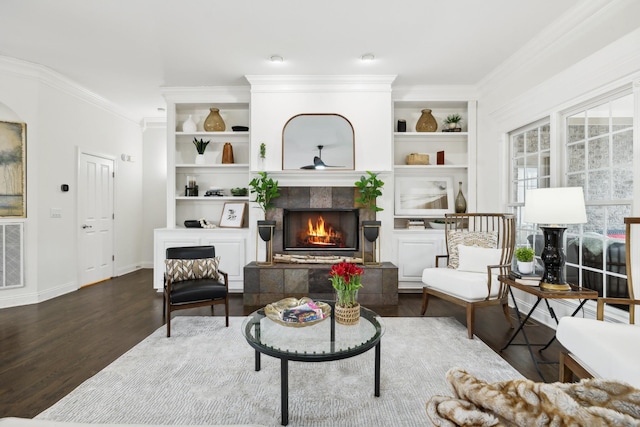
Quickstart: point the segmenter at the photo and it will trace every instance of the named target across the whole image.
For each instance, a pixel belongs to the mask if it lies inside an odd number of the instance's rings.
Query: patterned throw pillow
[[[219,257],[213,258],[191,259],[165,259],[166,269],[166,276],[174,282],[197,279],[213,279],[218,280],[219,278],[218,268],[219,264]]]
[[[468,232],[462,231],[449,231],[448,234],[449,259],[448,268],[457,269],[459,262],[458,245],[472,246],[486,248],[497,248],[498,234],[497,232],[476,232],[472,231]]]

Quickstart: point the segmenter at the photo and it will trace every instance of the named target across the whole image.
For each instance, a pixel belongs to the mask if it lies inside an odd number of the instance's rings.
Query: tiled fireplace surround
[[[245,305],[259,306],[274,302],[286,297],[299,297],[308,296],[315,299],[334,299],[334,291],[328,277],[331,264],[289,264],[277,263],[271,266],[260,266],[253,262],[244,267],[244,286],[243,299]],[[274,200],[275,208],[268,212],[267,219],[276,220],[276,227],[273,238],[273,253],[286,253],[283,249],[282,229],[284,209],[301,209],[305,208],[320,209],[351,209],[355,207],[356,187],[292,187],[280,187],[280,197]],[[381,266],[366,266],[362,281],[364,286],[359,292],[358,299],[362,305],[396,305],[398,300],[398,268],[390,262],[383,262]],[[375,219],[370,211],[361,208],[359,212],[360,220]],[[334,255],[360,257],[362,252],[353,253],[338,252]],[[366,252],[370,252],[371,246],[365,246]],[[301,254],[314,254],[310,250]],[[321,255],[328,255],[326,251]]]

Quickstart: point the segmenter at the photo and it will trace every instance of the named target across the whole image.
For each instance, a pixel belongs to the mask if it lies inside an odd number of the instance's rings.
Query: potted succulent
[[[450,129],[455,129],[460,127],[459,123],[462,121],[462,117],[458,114],[449,114],[444,121],[444,124]]]
[[[516,248],[515,253],[515,257],[517,261],[518,271],[523,274],[532,274],[534,267],[534,258],[535,254],[533,249],[527,246],[524,246]]]
[[[278,182],[269,177],[267,172],[258,172],[259,176],[252,179],[249,184],[250,190],[251,193],[255,193],[255,199],[253,200],[263,211],[265,216],[265,220],[258,220],[258,232],[261,238],[265,241],[269,241],[271,236],[272,231],[275,226],[275,221],[271,220],[266,220],[267,211],[273,207],[272,200],[280,196],[278,186]]]
[[[197,155],[195,159],[195,164],[204,164],[204,154],[207,146],[210,142],[210,140],[206,141],[205,142],[202,138],[199,140],[196,138],[194,138],[193,143],[195,146],[198,154]]]
[[[259,149],[259,168],[264,170],[264,166],[266,158],[266,145],[264,142],[260,144]]]
[[[373,213],[375,219],[375,213],[383,210],[383,208],[377,206],[376,201],[377,197],[381,196],[384,183],[382,180],[378,179],[378,174],[373,172],[367,171],[367,176],[361,176],[359,181],[354,182],[359,194],[355,201],[360,204],[363,208],[367,209]],[[381,223],[380,221],[372,220],[367,221],[362,221],[362,225],[364,228],[364,234],[368,241],[373,242],[378,238],[379,230]]]

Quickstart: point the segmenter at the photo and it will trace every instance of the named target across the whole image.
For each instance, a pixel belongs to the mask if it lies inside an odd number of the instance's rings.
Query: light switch
[[[51,208],[50,211],[50,217],[53,218],[62,218],[62,209],[60,208]]]

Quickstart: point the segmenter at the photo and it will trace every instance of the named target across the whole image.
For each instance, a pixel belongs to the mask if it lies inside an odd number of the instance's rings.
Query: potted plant
[[[378,179],[378,174],[373,172],[367,171],[367,176],[361,176],[359,181],[354,182],[359,194],[355,201],[361,205],[362,207],[371,211],[375,219],[375,213],[383,210],[383,208],[377,206],[376,201],[377,197],[381,196],[384,183],[382,180]],[[368,241],[373,242],[378,238],[379,230],[381,223],[380,221],[372,220],[367,221],[362,221],[362,225],[364,228],[364,234]]]
[[[532,274],[534,267],[534,258],[535,254],[533,249],[527,246],[517,247],[515,251],[515,256],[517,261],[518,271],[523,274]]]
[[[448,126],[449,129],[455,129],[460,127],[459,124],[462,120],[462,117],[458,114],[449,114],[444,121],[444,124]]]
[[[255,199],[253,200],[263,211],[265,216],[265,220],[258,220],[258,232],[264,241],[269,241],[271,236],[272,230],[275,226],[275,221],[271,220],[266,220],[267,211],[273,207],[272,200],[280,196],[278,188],[278,182],[269,177],[267,172],[258,172],[259,176],[252,179],[249,184],[250,190],[251,193],[255,193]]]
[[[204,164],[204,154],[207,146],[210,142],[210,140],[206,141],[202,139],[198,140],[197,138],[194,138],[193,143],[195,146],[198,154],[197,155],[195,160],[195,164]]]
[[[264,142],[260,144],[259,149],[259,169],[264,170],[265,161],[266,157],[266,145]]]
[[[360,306],[357,300],[357,291],[362,287],[361,276],[365,270],[352,263],[346,262],[342,262],[337,264],[332,265],[329,275],[329,279],[333,287],[336,291],[336,302],[334,311],[334,315],[336,322],[347,325],[355,324],[359,320],[360,310]]]

